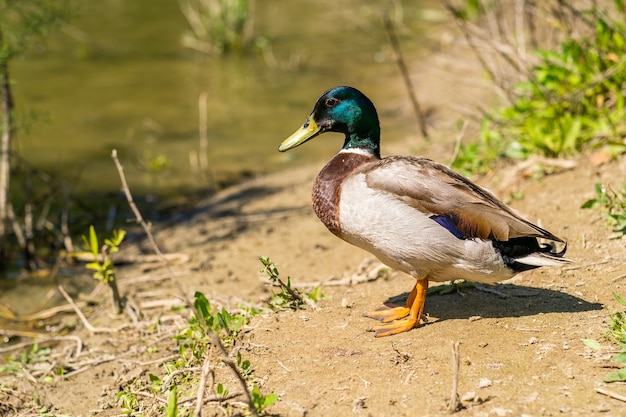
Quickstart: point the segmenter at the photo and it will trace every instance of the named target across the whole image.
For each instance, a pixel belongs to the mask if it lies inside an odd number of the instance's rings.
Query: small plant
[[[220,336],[223,342],[230,344],[241,330],[243,326],[249,322],[249,316],[244,314],[239,313],[235,314],[231,313],[224,308],[218,309],[214,309],[211,305],[209,301],[203,293],[196,292],[194,296],[195,297],[194,306],[199,313],[210,330]]]
[[[117,314],[121,313],[123,309],[123,303],[119,293],[112,259],[112,255],[119,251],[119,247],[126,235],[126,231],[121,229],[113,231],[113,237],[104,239],[104,243],[101,247],[93,224],[89,229],[89,238],[83,236],[83,241],[88,250],[83,252],[76,253],[75,256],[81,256],[92,257],[92,261],[86,264],[86,268],[93,270],[93,278],[108,285],[111,290],[113,311]]]
[[[461,293],[461,290],[467,288],[475,288],[476,284],[472,282],[461,280],[454,280],[449,283],[443,284],[428,288],[427,295],[444,295],[454,293]]]
[[[237,355],[237,366],[239,367],[241,374],[244,378],[247,377],[252,374],[253,370],[251,364],[249,360],[243,360],[240,352],[238,350]]]
[[[271,393],[267,395],[264,395],[260,393],[258,386],[255,385],[252,390],[251,395],[252,393],[252,401],[257,414],[263,414],[264,410],[268,407],[274,404],[278,399],[278,394],[274,393]]]
[[[280,290],[277,292],[272,291],[272,295],[268,303],[273,310],[290,309],[295,310],[305,308],[308,303],[306,299],[315,302],[325,297],[321,292],[321,288],[317,287],[311,292],[303,295],[298,289],[292,287],[291,282],[291,278],[288,276],[286,284],[279,276],[279,272],[277,266],[273,263],[269,257],[261,256],[259,258],[264,267],[260,272],[265,274],[271,282],[273,286]]]
[[[149,373],[151,391],[156,392],[164,392],[168,388],[163,381],[168,380],[168,385],[176,384],[179,389],[188,385],[192,385],[193,372],[183,372],[185,368],[197,367],[200,363],[206,359],[207,352],[212,352],[211,346],[215,340],[209,336],[209,330],[219,337],[224,347],[233,346],[236,338],[242,330],[244,325],[248,323],[251,316],[259,312],[255,309],[240,309],[240,313],[230,312],[223,308],[214,308],[204,294],[196,291],[194,302],[196,314],[189,319],[187,327],[182,329],[175,338],[179,343],[179,357],[175,360],[164,364],[164,368],[169,377],[162,379]],[[262,415],[264,410],[275,402],[278,396],[275,394],[263,395],[259,392],[258,387],[254,386],[250,393],[252,404],[257,415]],[[233,361],[242,380],[248,384],[252,385],[254,380],[253,374],[254,370],[250,361],[242,357],[241,351],[237,351]],[[215,382],[215,392],[222,407],[230,407],[226,402],[229,397],[230,391],[222,382]],[[173,379],[171,375],[176,375]]]
[[[135,394],[130,393],[123,391],[121,391],[116,394],[116,402],[121,403],[121,410],[123,415],[132,415],[138,412],[139,408],[137,398]]]
[[[615,342],[620,346],[620,352],[611,359],[622,364],[626,365],[626,311],[611,314],[609,323],[608,324],[608,338]],[[604,382],[626,382],[626,367],[623,367],[617,371],[612,372],[608,374],[603,378]],[[603,346],[597,341],[593,339],[583,339],[582,342],[588,347],[594,350],[602,350]],[[626,300],[620,296],[614,293],[614,297],[622,306],[626,307]]]
[[[226,399],[228,396],[230,392],[228,388],[225,387],[222,383],[218,383],[215,391],[218,396],[224,399]]]
[[[51,348],[42,348],[36,343],[28,348],[21,350],[18,356],[9,356],[4,358],[6,362],[0,365],[0,373],[4,373],[4,372],[18,375],[25,367],[38,364],[45,361],[49,356],[51,352]]]
[[[612,234],[608,237],[614,239],[620,239],[626,235],[626,183],[622,184],[622,190],[615,190],[596,182],[595,187],[596,197],[586,201],[580,208],[587,209],[600,207],[608,225],[613,228]]]

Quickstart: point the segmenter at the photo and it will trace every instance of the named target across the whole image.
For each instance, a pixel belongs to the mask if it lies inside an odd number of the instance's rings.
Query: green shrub
[[[622,0],[613,0],[614,10],[608,10],[594,4],[591,9],[577,9],[573,6],[560,3],[554,5],[554,9],[565,8],[587,24],[585,33],[574,38],[569,32],[572,28],[565,26],[560,28],[564,39],[556,48],[544,47],[535,51],[536,63],[525,70],[520,70],[522,76],[506,94],[511,102],[483,115],[479,142],[462,145],[454,167],[470,173],[484,173],[499,158],[526,158],[533,154],[554,157],[570,156],[591,148],[602,147],[613,156],[626,152],[626,113],[624,103],[624,95],[626,88],[626,26]],[[465,19],[464,14],[456,11],[456,19]],[[524,63],[525,57],[521,55],[517,58]],[[504,83],[500,82],[500,88],[506,88]]]

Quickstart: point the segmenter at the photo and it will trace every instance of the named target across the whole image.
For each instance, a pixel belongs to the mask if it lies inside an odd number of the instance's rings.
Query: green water
[[[299,125],[309,113],[316,98],[329,87],[344,84],[360,87],[376,101],[392,105],[405,97],[387,38],[378,17],[380,1],[317,1],[257,0],[254,33],[267,38],[278,65],[268,65],[261,54],[255,52],[218,58],[203,56],[181,46],[180,38],[188,27],[175,0],[79,1],[78,15],[69,27],[57,33],[33,54],[13,64],[15,101],[21,111],[35,111],[40,119],[18,140],[18,150],[32,163],[66,180],[77,193],[117,190],[119,181],[110,158],[110,150],[117,147],[134,192],[166,196],[182,190],[204,187],[207,183],[191,170],[190,153],[198,150],[198,97],[203,92],[208,93],[208,160],[215,177],[232,176],[244,171],[258,173],[277,171],[306,160],[326,159],[338,148],[340,140],[334,140],[290,154],[276,153],[277,145]],[[408,42],[404,46],[408,57],[421,54],[420,34],[428,24],[419,18],[423,2],[406,1],[403,8]],[[414,120],[381,111],[383,128],[388,136],[405,135],[414,127]],[[160,156],[166,160],[168,167],[160,170],[149,169],[149,162]],[[300,65],[288,66],[289,60],[298,60]]]
[[[309,162],[327,160],[339,147],[342,139],[329,135],[312,145],[284,154],[276,152],[279,143],[301,125],[319,95],[330,87],[346,84],[361,88],[378,106],[385,138],[402,138],[414,133],[415,127],[388,40],[379,17],[382,2],[365,0],[256,0],[254,33],[267,39],[276,62],[270,65],[262,54],[253,52],[223,57],[207,57],[181,46],[181,36],[188,28],[176,0],[77,0],[77,17],[22,59],[12,62],[14,96],[18,113],[36,112],[37,119],[26,132],[19,132],[16,148],[29,162],[68,183],[72,193],[83,198],[119,190],[119,178],[110,157],[111,149],[117,149],[134,196],[153,195],[162,199],[173,199],[188,192],[207,189],[206,179],[191,168],[190,153],[198,151],[198,96],[205,91],[208,95],[208,159],[214,178],[238,177],[242,172],[268,173]],[[429,4],[438,7],[436,1],[402,1],[405,25],[400,34],[408,63],[426,53],[422,33],[435,25],[422,18]],[[26,314],[49,288],[44,284],[0,279],[0,303]],[[148,169],[147,162],[161,156],[169,166],[161,170]],[[25,294],[15,292],[17,288],[28,288]]]

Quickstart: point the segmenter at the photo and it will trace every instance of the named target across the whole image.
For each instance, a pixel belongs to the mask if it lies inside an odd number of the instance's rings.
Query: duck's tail
[[[545,266],[560,266],[573,262],[569,259],[563,257],[568,247],[566,242],[562,250],[557,251],[554,244],[539,244],[535,238],[517,238],[502,242],[494,242],[494,246],[499,250],[507,266],[513,270],[519,272]]]

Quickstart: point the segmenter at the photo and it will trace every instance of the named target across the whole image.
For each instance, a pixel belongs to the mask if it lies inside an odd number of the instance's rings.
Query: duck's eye
[[[335,106],[339,103],[339,100],[335,98],[328,98],[327,100],[326,98],[325,105],[330,108],[331,108]]]

